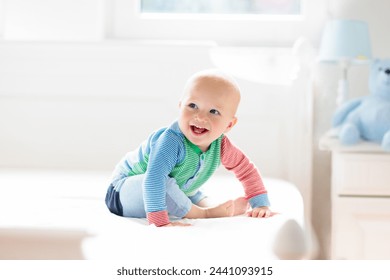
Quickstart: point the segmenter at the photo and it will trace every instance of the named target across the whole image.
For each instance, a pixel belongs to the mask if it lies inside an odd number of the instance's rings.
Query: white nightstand
[[[332,219],[331,242],[331,259],[390,259],[390,154],[383,151],[379,145],[369,142],[363,142],[357,145],[347,147],[340,144],[337,138],[332,137],[329,133],[320,139],[320,149],[331,151],[332,155],[331,206]]]

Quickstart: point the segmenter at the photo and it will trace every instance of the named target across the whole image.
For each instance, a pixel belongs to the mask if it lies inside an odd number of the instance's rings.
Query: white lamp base
[[[338,83],[337,96],[336,103],[339,108],[347,99],[348,97],[348,83],[346,79],[340,79]]]

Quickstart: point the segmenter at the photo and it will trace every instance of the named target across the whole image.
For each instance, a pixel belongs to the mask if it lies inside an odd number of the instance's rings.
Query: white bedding
[[[295,186],[283,180],[268,178],[264,179],[272,205],[272,210],[281,213],[271,218],[265,219],[257,219],[240,216],[231,218],[184,220],[194,226],[186,227],[158,228],[148,225],[145,219],[122,218],[109,213],[104,204],[104,198],[110,173],[100,172],[66,172],[42,170],[12,170],[2,169],[0,173],[0,259],[130,259],[145,260],[156,259],[219,260],[231,260],[238,257],[242,259],[274,259],[281,257],[281,253],[275,254],[275,245],[283,244],[283,250],[304,250],[297,247],[303,236],[299,230],[305,228],[302,198]],[[242,195],[242,187],[234,177],[215,175],[205,186],[205,192],[217,202]],[[298,226],[294,232],[286,232],[286,227],[291,221]]]

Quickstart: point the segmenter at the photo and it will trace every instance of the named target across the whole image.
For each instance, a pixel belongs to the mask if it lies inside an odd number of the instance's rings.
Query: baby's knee
[[[108,189],[106,194],[105,201],[106,204],[110,212],[117,215],[122,216],[123,216],[123,209],[122,205],[120,201],[120,197],[119,192],[117,192],[112,184],[111,184]]]

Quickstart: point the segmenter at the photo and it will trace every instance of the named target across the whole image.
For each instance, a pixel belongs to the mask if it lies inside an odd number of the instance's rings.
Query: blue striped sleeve
[[[168,129],[164,132],[156,139],[151,143],[148,167],[145,176],[143,191],[145,207],[146,213],[166,210],[166,183],[169,175],[177,163],[180,162],[184,148],[183,140],[175,133]]]
[[[253,197],[249,199],[249,202],[252,208],[254,208],[266,206],[270,206],[269,198],[267,193],[265,193]]]

